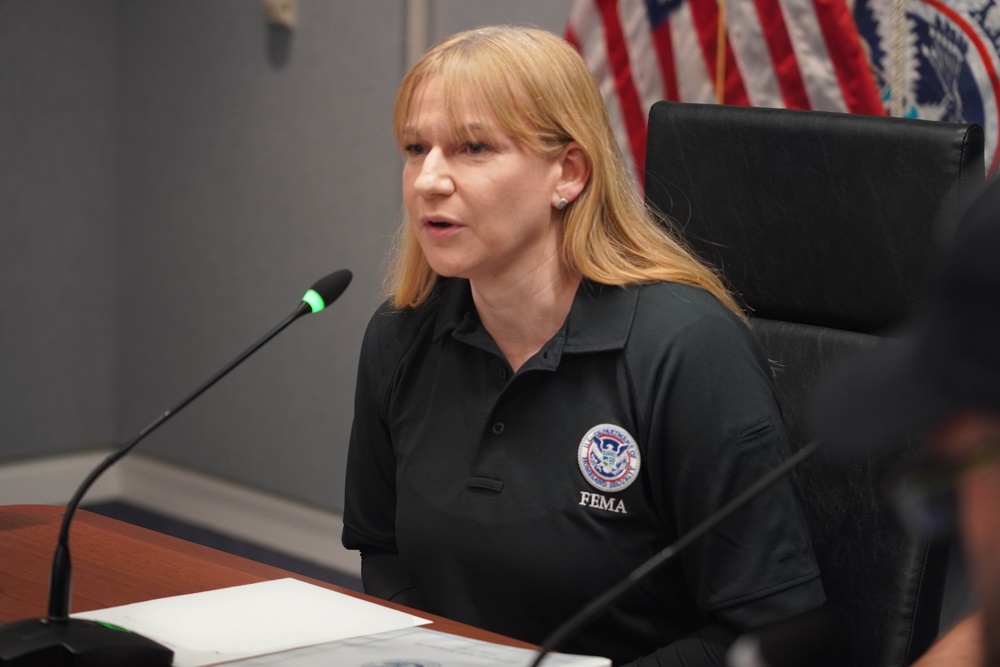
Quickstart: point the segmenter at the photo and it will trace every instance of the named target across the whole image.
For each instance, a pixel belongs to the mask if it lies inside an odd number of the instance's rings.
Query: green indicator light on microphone
[[[101,621],[97,621],[97,623],[112,630],[129,633],[131,631],[127,629],[107,622]]]
[[[316,313],[324,309],[326,305],[323,298],[314,289],[309,289],[302,298],[302,301],[306,302],[312,309],[312,313]]]

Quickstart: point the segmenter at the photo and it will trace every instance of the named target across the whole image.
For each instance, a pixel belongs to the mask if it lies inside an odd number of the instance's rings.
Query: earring
[[[569,203],[567,199],[561,197],[555,205],[556,210],[562,210],[566,208]]]

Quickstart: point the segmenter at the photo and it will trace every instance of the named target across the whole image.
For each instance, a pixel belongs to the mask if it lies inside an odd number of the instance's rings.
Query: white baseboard
[[[0,465],[0,505],[24,504],[46,504],[63,505],[67,503],[76,489],[90,472],[111,453],[111,449],[104,451],[95,451]],[[113,467],[95,483],[85,496],[85,502],[102,502],[121,498],[120,468]]]
[[[339,544],[343,518],[336,513],[322,510],[291,500],[236,484],[139,454],[133,454],[106,472],[85,496],[85,504],[117,500],[297,557],[356,576],[360,576],[360,560],[356,552],[346,550]],[[71,455],[0,466],[0,504],[65,504],[72,493],[85,477],[110,451]]]
[[[340,515],[173,465],[150,457],[134,456],[121,462],[121,498],[130,503],[201,526],[348,573],[360,576],[360,561],[357,552],[348,551],[339,543],[343,523]]]

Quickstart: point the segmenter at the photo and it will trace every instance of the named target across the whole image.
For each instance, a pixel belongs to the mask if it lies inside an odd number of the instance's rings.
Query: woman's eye
[[[488,150],[488,146],[484,143],[480,142],[470,142],[466,144],[466,151],[471,154],[475,155],[480,154]]]
[[[418,144],[409,144],[404,147],[404,151],[407,155],[414,156],[418,156],[423,155],[424,151],[424,147]]]

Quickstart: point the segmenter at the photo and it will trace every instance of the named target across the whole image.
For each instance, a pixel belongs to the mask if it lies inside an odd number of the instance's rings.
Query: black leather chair
[[[751,322],[772,362],[786,424],[795,449],[809,438],[800,418],[804,398],[815,376],[831,358],[873,343],[910,311],[920,292],[939,236],[949,233],[947,215],[980,188],[984,180],[983,134],[980,126],[832,113],[660,102],[650,112],[645,187],[648,202],[671,219],[693,250],[718,268],[750,312]],[[816,455],[798,471],[829,607],[837,621],[838,636],[824,657],[809,664],[845,667],[903,667],[919,657],[937,635],[948,554],[947,545],[931,544],[907,536],[881,501],[878,481],[883,460],[842,465]]]

